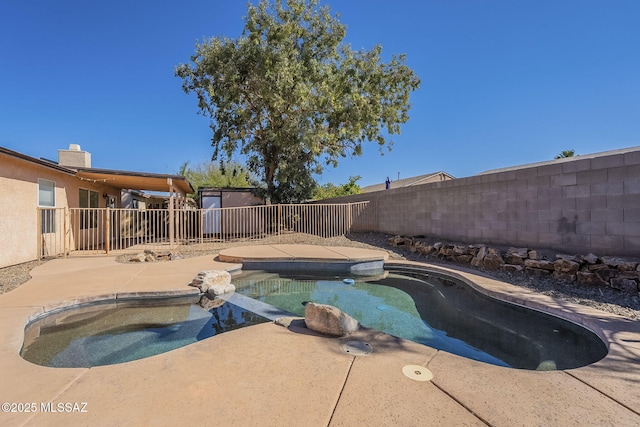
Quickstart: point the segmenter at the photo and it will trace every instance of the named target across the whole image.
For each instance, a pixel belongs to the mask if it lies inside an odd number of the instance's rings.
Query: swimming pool
[[[531,309],[497,300],[480,293],[461,280],[444,275],[412,268],[390,268],[385,274],[372,277],[349,277],[322,273],[247,271],[234,278],[236,292],[298,315],[304,316],[304,305],[309,301],[336,306],[356,319],[364,326],[468,358],[495,365],[523,369],[540,370],[571,369],[593,363],[607,355],[607,348],[595,333],[569,321]],[[344,278],[356,279],[353,284],[345,283]]]
[[[48,367],[89,367],[127,362],[170,351],[227,331],[270,321],[275,318],[292,314],[303,316],[306,303],[311,302],[333,305],[357,319],[363,326],[478,361],[506,367],[535,370],[571,369],[594,363],[607,355],[607,348],[594,332],[569,321],[534,310],[488,297],[459,279],[419,268],[393,267],[370,276],[347,276],[322,272],[292,272],[246,271],[232,278],[237,293],[226,297],[229,301],[219,300],[217,307],[206,309],[195,303],[194,298],[135,300],[116,300],[73,307],[44,315],[27,324],[21,356],[28,361]]]
[[[25,330],[25,338],[21,352],[23,358],[33,363],[50,367],[89,367],[122,363],[144,358],[170,351],[228,331],[270,321],[268,319],[228,302],[208,310],[197,304],[199,298],[162,298],[119,300],[73,307],[48,314],[29,323]]]

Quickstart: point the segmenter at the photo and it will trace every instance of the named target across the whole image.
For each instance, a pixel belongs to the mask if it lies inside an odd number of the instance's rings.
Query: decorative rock
[[[492,270],[496,270],[500,268],[501,266],[505,264],[505,263],[501,256],[491,252],[491,248],[490,251],[484,258],[482,262],[482,265],[486,268]]]
[[[605,256],[600,258],[603,263],[620,270],[626,271],[631,270],[635,270],[639,263],[631,263],[617,257]]]
[[[477,256],[481,247],[477,245],[469,245],[467,249],[467,253],[475,257]]]
[[[202,293],[208,292],[211,287],[215,287],[215,289],[208,293],[211,295],[220,295],[227,292],[231,292],[235,291],[235,286],[231,285],[231,276],[228,271],[211,270],[199,272],[189,285],[199,288]]]
[[[543,260],[533,260],[529,259],[531,260],[526,260],[525,259],[524,264],[527,268],[540,269],[552,271],[554,270],[554,263],[549,261]]]
[[[454,254],[453,247],[452,245],[448,245],[444,244],[446,245],[442,245],[439,251],[439,255],[443,256],[444,257],[449,257],[453,255]]]
[[[307,328],[320,333],[335,336],[346,336],[358,330],[359,326],[359,322],[339,309],[333,306],[308,302],[305,307],[305,321]]]
[[[579,262],[581,261],[581,257],[577,255],[557,254],[556,255],[556,259],[559,260],[564,260],[574,262]]]
[[[618,268],[619,271],[635,271],[637,266],[640,264],[633,262],[622,262],[624,263],[620,263],[617,268]]]
[[[217,308],[223,305],[226,301],[220,298],[213,298],[208,295],[209,294],[204,294],[200,300],[199,305],[203,307],[206,311]]]
[[[428,255],[432,253],[433,251],[433,246],[421,244],[417,246],[417,252],[424,255]]]
[[[551,275],[552,271],[545,269],[534,268],[530,267],[526,267],[526,271],[530,273],[531,274],[539,276],[544,276]]]
[[[596,274],[586,271],[578,271],[576,274],[577,283],[592,286],[608,286],[608,282],[605,281]]]
[[[635,280],[620,278],[611,279],[611,287],[615,289],[621,290],[633,294],[638,294],[638,284]]]
[[[496,256],[501,257],[501,253],[499,249],[493,248],[488,248],[487,251],[487,255],[492,255]]]
[[[235,292],[235,285],[229,283],[227,284],[213,284],[209,286],[206,292],[209,296],[213,296],[213,297],[229,293],[231,293]]]
[[[571,282],[576,281],[576,274],[574,273],[557,271],[553,271],[553,276],[555,279],[567,281]]]
[[[413,242],[411,238],[404,236],[396,236],[389,239],[389,244],[394,247],[403,246],[409,246],[413,244]]]
[[[576,262],[567,259],[561,258],[553,263],[554,267],[554,271],[560,273],[575,274],[579,270],[580,264]]]
[[[636,271],[625,271],[623,270],[616,275],[616,278],[625,279],[634,279],[639,280],[640,278],[640,272]]]
[[[503,270],[509,272],[522,272],[524,269],[523,265],[506,264],[502,266],[502,268]]]
[[[454,245],[452,249],[453,253],[453,254],[458,256],[461,255],[465,255],[467,252],[467,248],[466,248],[462,246]]]
[[[517,254],[506,254],[504,258],[505,260],[508,264],[519,265],[524,265],[524,257],[521,257]]]
[[[507,255],[514,255],[518,257],[523,259],[528,257],[528,252],[529,252],[527,248],[518,248],[512,247],[507,250]]]
[[[144,253],[139,253],[132,257],[130,261],[133,262],[145,262],[146,257]]]
[[[606,268],[599,269],[595,271],[595,275],[596,274],[603,280],[607,282],[609,282],[616,274],[615,270],[609,269],[611,268],[606,267]]]
[[[585,262],[586,262],[589,264],[596,264],[598,261],[598,257],[592,253],[590,253],[583,257]]]
[[[461,263],[466,264],[470,263],[470,261],[474,258],[472,255],[468,255],[464,254],[466,255],[460,255],[456,257],[456,260]]]
[[[556,254],[556,262],[549,261],[549,257],[544,255],[543,251],[534,249],[510,247],[503,256],[499,249],[488,247],[482,244],[477,244],[465,246],[461,244],[436,242],[432,245],[424,240],[425,236],[415,236],[418,240],[405,236],[397,236],[388,240],[391,246],[408,246],[409,250],[419,254],[439,257],[480,268],[495,270],[502,269],[509,272],[515,272],[524,271],[533,275],[549,275],[553,272],[554,278],[570,281],[577,281],[580,285],[599,286],[607,286],[624,291],[631,294],[631,298],[637,299],[640,292],[640,264],[637,259],[629,260],[613,256],[607,256],[599,257],[592,253],[585,255],[580,254],[574,255]]]

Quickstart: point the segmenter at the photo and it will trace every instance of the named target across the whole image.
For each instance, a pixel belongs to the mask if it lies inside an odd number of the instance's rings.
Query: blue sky
[[[381,156],[376,143],[365,144],[363,157],[343,159],[337,169],[330,168],[319,178],[321,183],[344,183],[350,175],[360,175],[362,186],[394,179],[443,170],[459,178],[486,170],[552,159],[560,151],[570,149],[585,154],[640,145],[640,1],[634,0],[437,0],[335,0],[327,3],[347,27],[346,41],[356,49],[382,44],[386,60],[393,53],[406,53],[408,62],[423,82],[411,98],[411,119],[394,139],[393,150]],[[209,120],[197,114],[196,97],[182,93],[181,80],[173,75],[176,64],[188,62],[197,40],[214,36],[238,37],[242,31],[247,2],[234,0],[129,1],[31,0],[2,0],[0,10],[0,145],[32,156],[57,159],[57,150],[73,143],[92,153],[93,167],[175,174],[183,162],[199,163],[208,160],[211,154]]]

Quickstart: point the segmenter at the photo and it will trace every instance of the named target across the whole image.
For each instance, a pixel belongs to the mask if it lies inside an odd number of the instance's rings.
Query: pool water
[[[25,330],[25,340],[21,354],[24,359],[37,364],[50,367],[88,367],[115,364],[136,360],[173,350],[228,331],[270,321],[265,318],[228,302],[207,311],[199,305],[183,300],[134,301],[92,305],[62,311],[47,316],[30,323]]]
[[[479,293],[461,281],[432,274],[391,270],[383,276],[364,278],[353,277],[355,284],[344,283],[345,276],[294,272],[273,273],[262,271],[245,272],[234,278],[236,292],[298,315],[303,316],[305,305],[308,301],[335,306],[355,318],[364,326],[468,358],[496,365],[516,368],[546,370],[573,368],[593,363],[606,355],[607,349],[603,342],[592,332],[571,322],[533,310],[496,300]]]

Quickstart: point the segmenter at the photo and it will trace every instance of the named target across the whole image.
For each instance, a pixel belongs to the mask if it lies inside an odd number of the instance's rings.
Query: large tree
[[[406,64],[404,55],[394,55],[387,64],[381,60],[382,48],[378,45],[369,50],[354,51],[343,40],[347,30],[326,6],[320,6],[318,0],[277,0],[273,3],[263,0],[256,6],[249,4],[243,34],[236,39],[213,37],[198,44],[190,63],[178,65],[176,75],[182,78],[184,92],[197,94],[200,112],[211,118],[213,159],[223,156],[229,158],[237,151],[246,156],[248,168],[264,181],[266,196],[274,202],[288,202],[304,200],[311,196],[316,185],[312,175],[321,172],[325,165],[336,166],[339,159],[348,155],[361,155],[363,142],[373,141],[381,147],[392,145],[389,135],[400,133],[400,125],[408,120],[409,94],[419,86],[420,80]]]
[[[241,165],[232,161],[220,162],[217,164],[213,162],[203,162],[191,167],[187,161],[180,168],[178,174],[187,178],[194,188],[196,195],[200,187],[239,188],[250,188],[254,180],[250,173]]]

